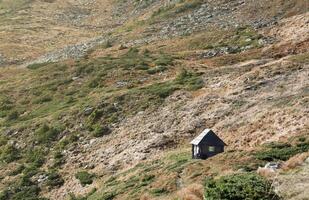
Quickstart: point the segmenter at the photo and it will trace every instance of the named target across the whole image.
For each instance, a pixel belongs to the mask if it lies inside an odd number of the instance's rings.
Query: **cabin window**
[[[209,152],[215,152],[215,146],[209,146],[208,148]]]

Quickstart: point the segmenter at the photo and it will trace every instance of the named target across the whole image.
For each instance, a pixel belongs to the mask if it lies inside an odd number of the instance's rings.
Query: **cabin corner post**
[[[192,155],[192,159],[196,158],[195,157],[194,152],[194,145],[192,143],[192,150],[191,151]]]

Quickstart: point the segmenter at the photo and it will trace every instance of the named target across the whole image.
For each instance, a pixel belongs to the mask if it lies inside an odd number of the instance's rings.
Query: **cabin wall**
[[[224,152],[224,146],[220,146],[208,145],[199,145],[199,158],[205,159],[216,155],[220,153]],[[209,147],[213,147],[215,148],[213,152],[209,151]]]

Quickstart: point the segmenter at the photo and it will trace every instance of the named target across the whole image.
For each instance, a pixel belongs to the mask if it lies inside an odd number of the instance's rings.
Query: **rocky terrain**
[[[272,184],[271,188],[281,199],[307,199],[308,174],[309,122],[308,90],[309,86],[309,6],[306,0],[277,0],[256,2],[252,0],[230,1],[225,0],[161,1],[152,0],[132,1],[89,0],[75,1],[42,0],[14,1],[1,0],[0,6],[0,124],[0,199],[171,199],[202,199],[208,195],[207,183],[208,177],[216,180],[232,174],[259,174]],[[192,160],[190,141],[205,128],[212,128],[228,145],[225,153],[206,160]],[[261,168],[268,162],[281,163],[278,169]]]

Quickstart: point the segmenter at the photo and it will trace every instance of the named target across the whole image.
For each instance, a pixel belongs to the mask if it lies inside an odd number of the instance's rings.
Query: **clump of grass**
[[[30,177],[26,176],[22,176],[19,181],[13,183],[6,189],[0,193],[0,200],[6,200],[10,199],[15,200],[44,200],[44,198],[40,198],[39,194],[41,190],[35,183],[31,181]]]
[[[307,53],[296,55],[291,57],[290,59],[291,61],[304,64],[309,63],[309,54],[307,51]]]
[[[53,156],[54,157],[54,161],[53,166],[55,167],[59,167],[63,164],[65,163],[64,155],[59,151],[56,151]]]
[[[186,87],[185,88],[185,89],[192,90],[196,90],[202,88],[204,84],[203,80],[200,78],[198,74],[195,74],[186,70],[182,70],[182,71],[177,77],[175,81],[176,81],[176,83],[180,84]]]
[[[12,171],[11,171],[9,175],[11,176],[15,176],[21,173],[22,173],[25,168],[26,167],[22,164],[23,165],[19,165]]]
[[[147,72],[149,74],[155,74],[161,72],[162,72],[168,69],[167,67],[163,66],[156,66],[156,67],[148,69]]]
[[[111,129],[107,126],[103,126],[97,125],[94,130],[93,132],[93,136],[96,137],[101,137],[107,135],[111,133]]]
[[[155,175],[151,174],[147,174],[143,176],[141,180],[141,186],[146,186],[153,182],[155,178]]]
[[[2,162],[9,163],[19,159],[20,157],[20,152],[15,146],[11,145],[7,145],[9,144],[2,146],[0,149],[0,162]]]
[[[63,179],[56,170],[51,170],[47,175],[48,177],[46,183],[46,185],[52,188],[56,188],[62,186],[64,184],[64,180]]]
[[[7,115],[7,120],[9,121],[13,121],[18,119],[19,118],[19,114],[18,111],[15,110],[11,112]]]
[[[2,135],[0,135],[0,147],[6,145],[8,142],[8,138],[6,136]]]
[[[150,94],[157,96],[161,98],[165,98],[169,96],[175,91],[180,89],[180,87],[172,82],[166,82],[164,83],[160,83],[154,84],[146,88],[144,88],[144,91]]]
[[[67,146],[75,144],[78,141],[79,137],[75,134],[71,134],[61,140],[57,145],[57,150],[62,150],[66,148]]]
[[[162,66],[172,65],[173,63],[173,59],[172,57],[165,54],[161,54],[155,61],[154,63],[157,65]]]
[[[41,167],[44,164],[45,160],[46,153],[42,148],[38,147],[36,147],[36,148],[28,150],[25,155],[24,157],[27,163],[29,163],[33,166],[37,167]]]
[[[255,152],[255,157],[258,159],[266,161],[270,161],[281,160],[285,161],[297,154],[305,152],[309,150],[309,143],[305,142],[302,142],[295,145],[293,145],[286,143],[272,143],[266,146],[266,148],[256,153]]]
[[[44,96],[37,98],[39,99],[34,100],[34,103],[37,104],[41,104],[52,101],[53,99],[51,95],[44,95]]]
[[[51,142],[56,140],[61,131],[61,129],[59,128],[51,127],[46,124],[43,124],[41,128],[38,129],[35,133],[35,138],[38,142],[43,144],[47,144]]]
[[[79,171],[81,172],[77,172],[75,175],[75,177],[79,180],[83,187],[84,186],[88,184],[92,184],[93,182],[94,177],[95,179],[95,175],[93,174],[91,174],[86,171]]]
[[[28,69],[35,70],[45,66],[51,63],[34,63],[36,64],[31,64],[27,66]]]
[[[151,189],[150,193],[155,196],[159,196],[169,193],[169,191],[167,189],[163,188],[156,188],[152,190]]]

